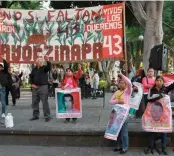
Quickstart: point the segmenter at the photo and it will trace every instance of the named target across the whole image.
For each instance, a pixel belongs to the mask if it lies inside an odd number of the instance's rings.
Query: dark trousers
[[[162,148],[166,148],[167,140],[167,134],[165,133],[157,133],[152,132],[150,133],[149,134],[149,146],[150,148],[154,148],[155,146],[155,142],[157,138],[157,135],[159,134],[161,139],[161,146]]]
[[[58,87],[58,83],[53,83],[52,90],[53,97],[55,97],[55,89]]]
[[[84,94],[85,98],[89,98],[91,95],[91,89],[90,85],[86,84],[85,85],[85,89],[84,87],[85,91],[85,96]]]
[[[146,109],[148,102],[147,96],[149,96],[147,94],[143,94],[144,101],[145,109]],[[145,111],[145,110],[144,109],[144,111]]]
[[[16,95],[17,93],[16,98],[18,98],[19,100],[20,96],[20,87],[16,89]]]
[[[16,90],[15,86],[9,86],[11,87],[6,87],[6,105],[10,104],[7,102],[9,102],[8,99],[9,92],[10,92],[12,97],[12,102],[14,106],[16,103]]]
[[[143,94],[143,97],[140,104],[139,108],[136,112],[136,117],[142,117],[142,116],[144,113],[147,106],[148,101],[147,97],[148,95],[147,94]]]
[[[32,89],[32,100],[33,116],[35,117],[39,117],[39,103],[41,100],[43,107],[43,113],[45,118],[50,118],[50,112],[48,100],[48,85],[41,85],[43,86],[38,86],[38,88],[34,89]]]

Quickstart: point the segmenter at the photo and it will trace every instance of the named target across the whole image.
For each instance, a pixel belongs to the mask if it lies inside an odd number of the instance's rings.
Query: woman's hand
[[[124,101],[122,100],[118,100],[118,104],[124,104]]]
[[[82,68],[81,64],[78,64],[78,69],[82,70],[80,69]]]

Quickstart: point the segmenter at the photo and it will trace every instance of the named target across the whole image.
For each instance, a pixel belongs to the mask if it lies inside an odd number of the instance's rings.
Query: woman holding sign
[[[118,76],[122,79],[119,82],[119,87],[120,89],[116,91],[110,100],[109,103],[115,105],[119,104],[120,105],[125,105],[129,107],[129,101],[132,91],[132,85],[130,80],[125,76],[119,72],[118,71]],[[117,148],[114,150],[115,152],[120,151],[120,154],[125,154],[127,152],[129,144],[128,131],[128,118],[127,118],[124,123],[121,129],[119,134],[118,139],[119,148]]]
[[[69,68],[66,69],[66,74],[61,84],[63,90],[64,89],[68,89],[77,88],[78,86],[78,81],[79,79],[82,75],[81,65],[79,63],[78,68],[78,72],[74,75],[73,76],[73,71]],[[77,119],[78,118],[74,118],[72,119],[74,124],[75,122],[76,124]],[[66,118],[65,123],[68,123],[70,120],[70,118]],[[65,100],[66,101],[67,101],[66,97]],[[73,100],[71,99],[70,99],[71,101]]]
[[[161,76],[157,76],[155,81],[155,85],[149,90],[148,96],[147,98],[149,102],[153,102],[152,106],[151,107],[150,114],[154,122],[155,123],[160,122],[158,121],[165,122],[166,117],[163,117],[164,112],[163,114],[164,109],[162,105],[158,100],[162,99],[169,92],[174,89],[174,83],[173,83],[167,87],[164,86],[164,78]],[[151,152],[153,155],[153,150],[155,146],[155,140],[157,132],[150,132],[149,135],[149,144],[147,149],[144,150],[145,154],[147,154]],[[167,134],[165,133],[158,133],[161,134],[161,138],[162,150],[161,152],[157,149],[158,154],[159,153],[164,153],[162,154],[167,155],[166,146]]]

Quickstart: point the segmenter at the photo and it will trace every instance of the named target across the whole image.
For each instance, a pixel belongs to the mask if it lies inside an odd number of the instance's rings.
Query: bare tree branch
[[[143,8],[145,5],[145,3],[143,3],[142,4],[138,1],[130,1],[130,2],[132,6],[132,8],[134,12],[135,17],[136,17],[140,24],[143,28],[145,27],[146,19],[146,13]],[[143,6],[141,5],[143,4]]]
[[[9,9],[14,3],[19,2],[17,1],[12,1],[8,6]]]

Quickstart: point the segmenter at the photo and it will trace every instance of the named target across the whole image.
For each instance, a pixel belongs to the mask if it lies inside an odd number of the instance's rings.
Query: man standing
[[[8,84],[8,80],[7,76],[8,70],[8,65],[5,59],[3,59],[3,64],[5,65],[0,64],[0,94],[2,106],[2,118],[5,118],[6,104],[6,87]]]
[[[39,118],[39,103],[41,99],[43,106],[43,111],[46,123],[50,121],[50,112],[48,100],[48,73],[51,67],[51,63],[47,60],[49,59],[48,56],[45,56],[45,60],[47,63],[47,65],[44,65],[44,60],[42,58],[38,58],[36,62],[36,67],[34,68],[33,69],[30,75],[30,79],[32,86],[32,99],[33,117],[29,120],[31,121],[40,119]]]

